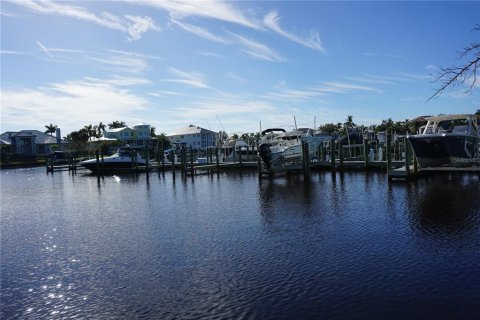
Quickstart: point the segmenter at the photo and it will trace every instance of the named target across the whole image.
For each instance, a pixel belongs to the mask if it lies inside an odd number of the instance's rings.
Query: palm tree
[[[126,127],[126,123],[123,121],[113,121],[112,123],[108,124],[109,129],[113,129],[118,128]]]
[[[53,136],[53,133],[55,133],[57,128],[57,125],[50,124],[45,126],[47,129],[45,132],[47,134],[49,134]]]
[[[88,140],[92,140],[90,139],[95,136],[95,131],[92,125],[91,124],[89,125],[84,126],[84,128],[83,128],[88,135]]]
[[[100,122],[97,127],[98,135],[98,137],[101,137],[105,131],[106,125],[102,123],[104,122]]]

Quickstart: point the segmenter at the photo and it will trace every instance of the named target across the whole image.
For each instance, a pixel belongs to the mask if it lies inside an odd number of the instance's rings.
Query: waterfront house
[[[25,155],[45,155],[49,154],[55,150],[63,150],[66,143],[61,137],[60,129],[57,128],[56,136],[52,136],[37,130],[23,130],[16,132],[8,131],[0,135],[0,139],[3,145],[10,145],[10,148],[13,153]]]
[[[209,147],[214,147],[217,143],[217,138],[218,134],[216,132],[193,125],[189,125],[189,126],[178,129],[166,135],[170,140],[172,144],[183,144],[188,147],[191,147],[195,149],[205,149]]]
[[[126,126],[121,128],[110,129],[104,132],[104,137],[111,139],[116,139],[132,147],[144,147],[150,143],[151,139],[151,126],[147,124],[143,123],[139,123],[130,128]]]

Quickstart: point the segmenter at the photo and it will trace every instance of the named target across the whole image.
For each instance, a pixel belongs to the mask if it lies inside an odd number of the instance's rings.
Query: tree
[[[335,124],[331,123],[327,123],[327,124],[322,125],[318,128],[321,132],[326,133],[330,133],[330,134],[335,132],[337,128]]]
[[[87,125],[81,130],[85,130],[85,132],[86,132],[88,136],[88,140],[92,139],[91,138],[96,136],[96,129],[94,129],[94,127],[90,124],[91,125]]]
[[[152,137],[156,137],[155,131],[155,127],[151,127],[150,130],[150,136]]]
[[[51,125],[47,125],[44,127],[48,129],[44,132],[47,134],[49,134],[53,136],[53,133],[55,133],[57,128],[57,125],[49,124]]]
[[[113,129],[126,127],[126,123],[123,121],[113,121],[112,123],[108,124],[109,129]]]
[[[103,136],[103,135],[105,131],[106,125],[101,122],[100,122],[97,127],[98,133],[97,137],[98,136],[99,137]]]
[[[75,150],[81,150],[85,149],[86,142],[89,140],[89,136],[87,130],[85,129],[81,129],[78,131],[74,131],[67,135],[67,141],[69,141],[74,149]]]
[[[435,92],[427,101],[442,94],[444,90],[450,87],[455,87],[466,83],[469,87],[463,92],[467,93],[471,92],[474,88],[477,81],[477,73],[480,63],[480,42],[474,42],[459,52],[459,58],[467,60],[459,66],[455,66],[444,68],[443,66],[435,76],[435,81],[440,82],[440,87]],[[477,25],[472,31],[480,32],[480,25]]]
[[[168,149],[171,147],[171,143],[169,139],[168,138],[164,133],[160,133],[162,134],[156,135],[156,139],[157,147],[159,147],[163,149],[164,150]]]

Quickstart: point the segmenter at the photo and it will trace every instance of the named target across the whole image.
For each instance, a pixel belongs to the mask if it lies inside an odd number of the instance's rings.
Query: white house
[[[216,146],[218,134],[216,132],[209,130],[193,125],[189,125],[189,126],[178,129],[166,135],[170,140],[172,144],[184,144],[188,147],[191,147],[195,149],[203,149]]]
[[[151,126],[144,123],[140,123],[133,126],[133,129],[126,126],[126,127],[111,129],[105,131],[104,135],[106,138],[115,139],[130,145],[132,147],[143,147],[150,143],[151,137]]]

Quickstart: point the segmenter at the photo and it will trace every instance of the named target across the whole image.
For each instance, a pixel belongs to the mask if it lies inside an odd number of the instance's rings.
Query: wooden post
[[[242,164],[243,160],[242,162],[241,148],[239,147],[238,151],[239,149],[239,162],[241,168],[242,166]]]
[[[150,155],[148,145],[147,143],[146,148],[146,170],[149,171],[149,161]]]
[[[175,174],[175,156],[173,148],[170,152],[171,163],[172,173]]]
[[[161,168],[162,172],[164,171],[165,157],[163,148],[161,148],[160,151],[159,158],[160,156]]]
[[[234,144],[232,149],[233,151],[232,150],[233,161],[234,165],[236,162],[236,154],[235,150],[236,152],[235,147],[236,141],[234,141]]]
[[[339,170],[342,171],[343,171],[344,167],[343,169],[344,158],[343,153],[344,149],[342,143],[339,142],[338,146],[339,150]]]
[[[219,149],[217,146],[215,149],[216,163],[217,174],[219,171]]]
[[[407,175],[410,175],[410,169],[411,157],[412,149],[410,143],[407,138],[404,138],[405,150],[405,166]]]
[[[414,152],[413,153],[413,148],[412,146],[412,150],[413,164],[413,171],[415,175],[418,173],[418,161]]]
[[[369,162],[368,155],[368,144],[369,144],[366,138],[364,138],[363,143],[364,155],[365,167],[367,170],[368,166],[368,160]]]
[[[180,163],[182,175],[184,174],[186,165],[185,162],[185,147],[183,144],[180,150]]]
[[[134,153],[135,165],[135,170],[138,171],[138,163],[137,152],[135,149]]]
[[[257,161],[258,177],[260,181],[262,178],[262,166],[260,157],[257,157]]]
[[[386,150],[387,166],[387,172],[389,175],[391,168],[392,161],[391,144],[390,135],[390,131],[388,130],[386,134]]]
[[[302,145],[303,161],[304,177],[305,179],[309,179],[310,175],[310,166],[309,151],[309,147],[307,142],[303,142]]]
[[[99,174],[100,170],[100,162],[99,153],[99,149],[96,149],[96,171],[97,175]]]
[[[332,171],[335,171],[335,157],[336,159],[335,150],[335,141],[332,139],[330,142],[330,159]]]
[[[103,176],[104,173],[104,154],[102,149],[101,151],[101,172]]]
[[[192,147],[190,147],[190,166],[191,174],[193,177],[194,173],[194,156]]]

